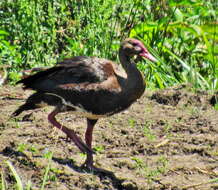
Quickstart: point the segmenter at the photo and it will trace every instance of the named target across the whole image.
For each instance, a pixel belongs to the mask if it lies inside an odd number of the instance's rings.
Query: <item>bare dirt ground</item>
[[[155,92],[146,91],[145,95],[140,99],[126,111],[108,118],[101,119],[97,124],[94,131],[94,146],[97,153],[95,156],[95,165],[111,172],[107,174],[87,172],[80,167],[86,157],[67,139],[63,133],[53,128],[47,121],[47,115],[52,108],[48,108],[24,113],[16,119],[9,119],[10,114],[18,107],[31,92],[29,91],[24,91],[19,87],[4,86],[0,88],[0,171],[3,176],[7,189],[15,189],[15,180],[5,161],[9,160],[13,165],[20,177],[24,185],[30,180],[32,184],[32,189],[40,189],[49,161],[46,156],[49,152],[53,152],[53,155],[45,189],[58,190],[93,190],[97,189],[102,190],[163,190],[168,189],[179,190],[183,189],[194,190],[218,190],[218,182],[212,183],[211,180],[218,178],[218,113],[211,104],[215,104],[215,97],[205,92],[194,92],[187,86],[182,86]],[[63,113],[58,116],[58,120],[63,124],[76,130],[79,135],[83,138],[86,127],[86,122],[84,118],[77,118],[69,113]]]

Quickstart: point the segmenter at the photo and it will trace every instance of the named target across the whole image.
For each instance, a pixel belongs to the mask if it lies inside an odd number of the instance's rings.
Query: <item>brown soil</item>
[[[0,171],[5,181],[7,189],[14,189],[16,183],[12,173],[9,169],[5,161],[9,160],[17,171],[25,188],[28,181],[30,180],[32,184],[32,189],[40,189],[42,184],[44,174],[49,162],[45,155],[49,152],[53,152],[50,169],[45,189],[58,190],[93,190],[97,189],[102,190],[161,190],[168,189],[213,190],[218,189],[218,182],[210,183],[212,179],[218,178],[218,113],[211,104],[215,104],[215,97],[205,92],[192,92],[190,87],[182,86],[164,90],[151,92],[147,91],[143,97],[134,104],[126,111],[108,118],[101,119],[97,124],[94,131],[94,146],[97,153],[95,156],[95,162],[96,166],[104,169],[109,173],[95,173],[86,171],[80,167],[85,158],[69,139],[68,141],[62,132],[55,129],[47,122],[47,115],[52,108],[39,109],[33,112],[25,112],[16,119],[9,119],[10,114],[18,107],[31,92],[29,91],[24,91],[19,87],[4,86],[6,87],[0,87]],[[76,130],[79,135],[83,137],[86,127],[86,122],[84,118],[77,118],[69,113],[63,113],[58,116],[58,120],[63,124]]]

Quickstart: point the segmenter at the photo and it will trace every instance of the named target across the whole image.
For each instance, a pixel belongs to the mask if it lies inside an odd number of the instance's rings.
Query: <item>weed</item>
[[[1,178],[0,189],[2,190],[6,190],[4,177],[3,172],[2,170],[1,174]]]
[[[167,138],[169,138],[173,136],[172,132],[171,134],[172,127],[173,126],[168,123],[165,123],[164,128],[164,132]]]
[[[48,164],[45,170],[41,187],[41,190],[44,190],[45,188],[45,186],[48,180],[52,181],[56,181],[56,177],[55,174],[49,176],[49,172],[52,171],[54,172],[55,170],[56,172],[58,171],[53,168],[50,167],[53,154],[52,152],[48,152],[44,155],[48,160]],[[10,161],[6,161],[6,164],[9,168],[12,174],[15,179],[16,183],[16,190],[28,190],[32,189],[32,185],[31,181],[28,181],[25,188],[24,187],[23,182],[22,184],[21,178],[17,172],[13,165]],[[1,174],[0,188],[4,190],[6,189],[5,185],[5,181],[4,176],[2,171]]]
[[[27,144],[22,143],[18,145],[17,150],[18,151],[23,153],[26,149],[27,151]]]
[[[51,159],[53,155],[53,152],[47,151],[46,150],[43,156],[43,157],[47,159]]]
[[[23,190],[23,184],[22,184],[20,176],[18,174],[10,161],[6,161],[6,163],[8,166],[14,177],[16,181],[16,184],[17,190]]]
[[[198,108],[194,107],[191,107],[190,109],[190,113],[193,117],[198,116],[199,116],[200,112]]]
[[[21,119],[22,118],[11,118],[8,120],[12,122],[14,127],[16,128],[20,128],[21,126],[19,122]]]
[[[151,124],[150,120],[149,122],[148,120],[145,125],[143,127],[144,136],[145,136],[149,139],[147,140],[154,141],[156,138],[155,134],[152,133]]]
[[[112,128],[113,127],[113,123],[114,122],[110,121],[109,120],[108,127]],[[102,135],[104,135],[103,133]]]
[[[78,153],[82,158],[86,157],[86,154],[81,152],[79,153]]]
[[[64,173],[63,172],[63,171],[57,168],[53,168],[49,169],[52,170],[50,171],[56,174]]]
[[[51,162],[53,154],[53,152],[48,152],[44,154],[44,157],[48,159],[48,164],[45,170],[45,171],[41,187],[41,190],[44,190],[46,184],[49,179],[48,175],[50,171],[51,167]]]
[[[218,111],[218,104],[217,102],[214,106],[214,109]]]
[[[99,146],[95,146],[93,149],[94,151],[98,153],[102,153],[105,149],[104,146],[100,145]]]
[[[40,151],[33,145],[32,145],[27,149],[34,154],[34,153],[38,153]]]
[[[34,145],[30,145],[23,143],[19,144],[17,147],[17,151],[21,152],[22,153],[26,152],[24,151],[29,151],[33,154],[35,154],[39,152],[39,151]]]
[[[145,180],[146,178],[149,184],[150,183],[157,178],[160,174],[164,174],[167,171],[168,161],[165,156],[160,156],[158,159],[156,164],[154,164],[158,166],[156,168],[152,168],[148,166],[145,162],[145,161],[140,158],[136,157],[132,157],[132,161],[133,159],[135,162],[135,168],[138,169],[140,174],[144,176]]]
[[[133,119],[129,119],[128,122],[131,128],[132,126],[132,128],[135,127],[136,123],[137,122]]]
[[[217,157],[218,157],[218,148],[213,149],[215,148],[210,148],[212,149],[208,151],[210,155]]]
[[[148,167],[147,166],[142,159],[141,159],[137,157],[132,157],[131,159],[136,162],[135,167],[140,169],[144,168]]]

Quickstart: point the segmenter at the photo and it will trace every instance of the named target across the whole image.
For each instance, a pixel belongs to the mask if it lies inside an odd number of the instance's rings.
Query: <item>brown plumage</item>
[[[114,68],[114,64],[109,60],[92,57],[80,56],[69,59],[66,59],[55,66],[18,81],[18,83],[22,83],[25,89],[32,89],[37,91],[27,99],[25,104],[21,105],[12,115],[15,116],[19,115],[22,111],[34,109],[46,104],[51,105],[55,107],[54,111],[49,114],[48,119],[52,124],[63,131],[76,145],[81,151],[87,154],[87,159],[83,165],[91,169],[96,169],[93,165],[93,152],[91,147],[93,127],[99,118],[112,115],[126,109],[144,93],[145,85],[142,75],[137,68],[135,63],[130,59],[135,55],[144,57],[152,61],[156,60],[147,50],[139,40],[129,38],[122,42],[119,52],[119,58],[126,75],[125,77],[118,74]],[[81,115],[87,118],[87,129],[85,135],[85,143],[76,135],[74,131],[62,125],[56,121],[55,117],[59,112],[71,111],[75,114]]]

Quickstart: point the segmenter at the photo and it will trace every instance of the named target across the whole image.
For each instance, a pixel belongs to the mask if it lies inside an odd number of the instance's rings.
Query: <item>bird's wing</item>
[[[66,59],[63,61],[57,64],[57,66],[48,69],[44,71],[39,72],[22,80],[18,81],[18,83],[23,83],[25,89],[27,88],[39,91],[46,92],[54,92],[55,90],[60,91],[64,90],[71,91],[82,91],[95,89],[106,88],[118,88],[118,85],[113,85],[115,79],[114,70],[112,65],[110,61],[105,59],[101,59],[94,57],[79,56],[70,59]]]

